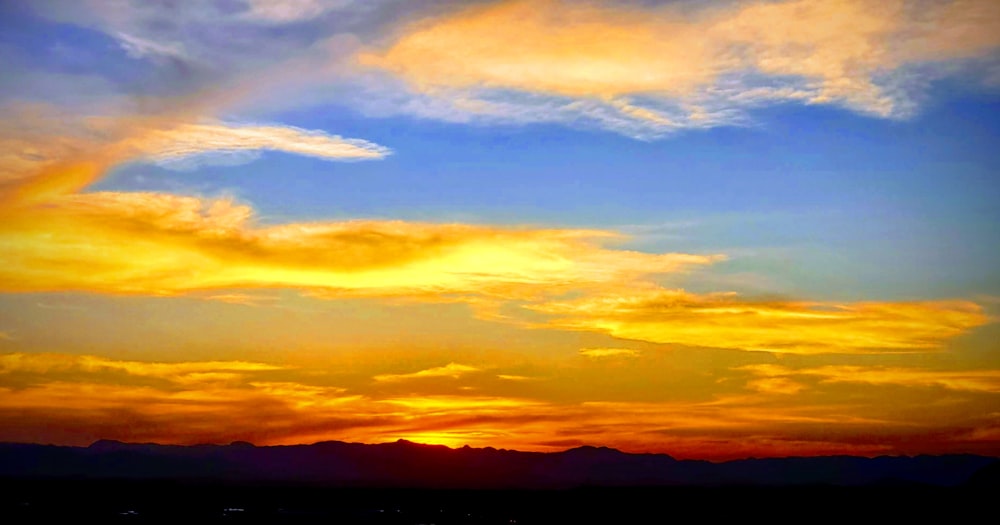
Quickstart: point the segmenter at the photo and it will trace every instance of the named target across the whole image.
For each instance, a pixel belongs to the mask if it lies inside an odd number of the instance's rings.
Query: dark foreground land
[[[795,523],[846,521],[897,523],[909,519],[940,519],[947,523],[993,522],[997,509],[997,487],[877,486],[873,487],[798,486],[794,487],[729,486],[725,487],[586,488],[542,490],[466,490],[379,488],[352,488],[288,484],[247,484],[210,481],[52,479],[0,479],[0,523],[182,523],[401,524],[544,524],[609,523],[613,524],[750,522]]]

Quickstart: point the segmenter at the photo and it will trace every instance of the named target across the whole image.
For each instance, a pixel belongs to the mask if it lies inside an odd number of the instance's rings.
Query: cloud
[[[996,375],[990,377],[992,388],[970,391],[980,397],[966,399],[968,411],[926,405],[922,398],[902,398],[888,410],[879,402],[846,403],[838,397],[833,403],[771,395],[776,390],[748,395],[714,395],[706,399],[664,402],[602,401],[605,392],[589,393],[585,402],[559,402],[547,398],[503,391],[438,393],[422,395],[383,391],[383,385],[362,382],[354,387],[330,382],[313,367],[291,368],[249,361],[155,362],[119,360],[106,357],[47,354],[0,354],[0,440],[84,444],[102,438],[169,443],[227,443],[237,438],[263,445],[302,443],[332,439],[377,442],[400,438],[451,445],[497,446],[527,450],[559,450],[567,440],[619,447],[628,451],[665,451],[680,457],[723,459],[751,455],[862,453],[867,454],[987,450],[995,445],[995,423],[988,415],[990,398],[981,398],[996,392]],[[760,379],[797,377],[814,369],[797,370],[771,365],[736,368]],[[440,377],[477,371],[453,363],[401,377]],[[336,382],[360,371],[345,363],[336,367]],[[852,370],[826,370],[820,378],[851,375]]]
[[[770,380],[783,381],[790,377],[816,377],[823,383],[862,383],[872,385],[891,385],[915,388],[926,388],[935,387],[958,391],[994,393],[1000,393],[1000,370],[936,370],[902,367],[871,367],[840,365],[830,365],[812,368],[792,369],[775,365],[750,365],[736,369],[747,371]]]
[[[285,367],[270,364],[242,361],[212,361],[168,363],[164,362],[126,361],[90,355],[39,354],[12,353],[14,354],[0,354],[0,374],[22,373],[26,372],[42,374],[77,371],[92,373],[111,371],[120,371],[131,375],[169,379],[182,378],[192,374],[215,373],[244,373],[280,370]]]
[[[328,11],[339,9],[355,3],[355,0],[247,0],[249,9],[241,15],[245,18],[253,21],[277,24],[285,24],[308,20],[323,14]]]
[[[789,395],[798,393],[805,389],[806,385],[791,380],[783,377],[765,377],[767,378],[756,379],[748,382],[746,386],[753,390],[764,393],[772,393]]]
[[[52,106],[19,104],[0,108],[0,115],[7,117],[0,126],[0,160],[6,161],[0,169],[0,206],[8,207],[78,192],[105,175],[114,167],[133,162],[154,162],[168,168],[190,170],[202,164],[234,165],[252,161],[263,151],[277,151],[332,161],[379,160],[392,153],[390,149],[365,140],[344,138],[318,130],[307,130],[291,126],[225,123],[205,119],[197,115],[207,105],[211,105],[211,96],[204,100],[181,99],[161,102],[164,106],[150,113],[130,116],[85,116],[68,113]]]
[[[241,4],[205,2],[179,9],[170,4],[126,0],[109,5],[59,1],[32,6],[43,16],[104,31],[135,57],[155,58],[156,92],[202,97],[210,93],[224,109],[263,99],[273,105],[301,105],[337,93],[338,102],[372,114],[404,113],[459,122],[552,122],[573,126],[596,126],[641,139],[653,139],[679,130],[748,123],[754,108],[784,103],[834,105],[875,117],[904,118],[916,113],[931,81],[955,74],[987,81],[1000,69],[995,51],[1000,41],[1000,10],[992,0],[886,1],[873,8],[867,0],[812,1],[808,0],[709,2],[700,3],[531,0],[432,2],[286,0],[270,2],[251,0]],[[297,31],[277,30],[294,23]]]
[[[164,44],[155,42],[120,32],[116,35],[122,48],[130,57],[138,59],[149,57],[156,59],[164,58],[173,59],[187,59],[182,46],[176,43],[168,44]]]
[[[679,272],[723,260],[724,256],[675,253],[645,253],[606,246],[624,239],[619,233],[598,230],[503,227],[368,220],[258,225],[252,207],[223,196],[213,198],[144,192],[80,191],[116,166],[138,161],[184,162],[211,154],[273,149],[332,160],[378,158],[389,152],[380,146],[286,126],[243,126],[189,123],[186,115],[157,117],[72,119],[67,125],[75,134],[64,138],[66,144],[50,151],[45,149],[0,184],[0,241],[6,260],[0,271],[0,292],[72,291],[165,295],[202,292],[222,297],[235,288],[246,294],[254,289],[297,288],[318,297],[401,296],[471,300],[480,297],[522,299],[629,282],[650,275]],[[10,145],[22,150],[34,143],[44,148],[49,133],[56,133],[59,119],[52,115],[28,137]],[[15,128],[0,135],[15,137]]]
[[[513,381],[517,382],[526,381],[532,381],[538,378],[528,376],[518,375],[500,374],[496,377],[505,381]]]
[[[511,296],[557,293],[577,288],[623,282],[648,274],[676,272],[720,260],[720,256],[684,254],[652,254],[604,248],[600,243],[617,238],[612,232],[516,228],[378,221],[295,223],[264,227],[255,225],[252,208],[225,198],[209,199],[153,193],[93,192],[51,197],[40,205],[9,211],[0,227],[0,243],[6,255],[0,274],[0,291],[73,290],[116,293],[175,294],[201,290],[269,288],[277,287],[311,289],[324,296],[369,296],[443,294]]]
[[[320,131],[303,129],[289,126],[224,125],[220,124],[185,124],[176,127],[153,131],[131,144],[144,153],[148,159],[165,167],[177,169],[192,169],[201,164],[215,164],[238,165],[254,160],[256,151],[264,150],[285,152],[327,160],[368,160],[385,158],[391,151],[387,148],[367,141],[356,139],[347,139]]]
[[[387,72],[405,82],[412,97],[398,109],[447,119],[478,118],[523,121],[588,121],[638,138],[652,138],[675,130],[743,122],[748,108],[777,103],[833,104],[878,117],[904,117],[914,112],[921,82],[936,65],[979,58],[989,60],[1000,42],[1000,10],[989,0],[916,3],[892,0],[873,6],[867,0],[738,2],[693,7],[624,5],[620,3],[510,0],[472,6],[409,26],[384,48],[372,48],[358,56],[359,64]]]
[[[579,350],[580,355],[590,358],[620,358],[637,357],[640,353],[639,351],[631,349],[621,348],[585,348]]]
[[[567,301],[552,301],[524,306],[530,310],[554,316],[546,326],[558,328],[606,333],[615,337],[652,342],[797,354],[902,352],[923,351],[938,348],[944,341],[989,322],[980,305],[966,301],[863,302],[847,304],[777,300],[752,301],[733,293],[695,294],[679,290],[650,288],[613,295],[598,295]]]
[[[379,401],[382,403],[406,408],[415,414],[426,413],[436,413],[444,411],[457,411],[462,412],[472,410],[479,412],[488,412],[503,411],[511,409],[517,409],[543,405],[544,404],[525,399],[489,396],[432,395],[434,396],[410,396],[389,398]]]
[[[437,378],[446,377],[456,379],[468,373],[481,371],[480,368],[453,363],[450,363],[444,366],[432,368],[406,374],[382,374],[374,376],[374,380],[378,382],[394,382],[425,378]]]
[[[23,151],[33,144],[39,144],[39,159],[27,161],[0,186],[0,243],[6,260],[0,271],[0,291],[17,292],[66,290],[163,295],[210,291],[221,297],[230,289],[297,288],[321,297],[370,296],[423,296],[439,301],[446,294],[516,298],[562,293],[582,288],[624,283],[648,275],[679,272],[720,261],[724,256],[674,253],[653,254],[605,247],[625,238],[614,231],[504,227],[366,220],[258,225],[252,207],[225,197],[210,198],[159,193],[95,191],[79,192],[117,166],[136,161],[185,162],[212,154],[273,149],[331,160],[379,158],[389,151],[378,145],[285,126],[244,126],[189,123],[186,116],[76,119],[66,125],[75,133],[62,138],[66,145],[44,150],[47,138],[58,131],[58,115],[51,115],[26,138],[9,144]],[[1,132],[0,136],[17,136],[15,128]]]

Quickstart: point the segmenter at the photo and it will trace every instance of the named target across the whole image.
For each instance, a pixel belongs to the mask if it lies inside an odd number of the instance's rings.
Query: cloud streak
[[[426,378],[448,378],[457,379],[466,374],[481,371],[476,367],[454,363],[450,363],[444,366],[427,369],[405,374],[382,374],[372,377],[377,382],[395,382]]]
[[[979,305],[966,301],[867,302],[846,304],[779,300],[750,301],[733,293],[695,294],[683,291],[652,288],[614,295],[602,295],[567,301],[556,301],[525,306],[530,310],[553,316],[547,326],[568,329],[600,332],[621,338],[652,342],[797,354],[902,352],[925,351],[939,347],[946,340],[989,321]]]
[[[0,354],[0,374],[27,373],[41,374],[74,372],[97,373],[112,371],[118,371],[137,376],[163,378],[181,378],[190,374],[217,373],[247,373],[280,370],[285,367],[269,364],[244,361],[210,361],[169,363],[165,362],[129,361],[111,359],[94,355],[37,354],[15,353],[11,354]]]
[[[387,148],[361,139],[348,139],[314,130],[307,130],[290,126],[233,125],[211,124],[187,124],[164,130],[155,130],[136,144],[136,148],[145,153],[148,159],[165,167],[179,169],[193,169],[200,164],[242,164],[254,159],[254,153],[260,151],[277,151],[333,161],[366,160],[382,159],[392,152]]]
[[[639,351],[630,349],[620,348],[587,348],[578,350],[581,356],[595,359],[608,358],[624,358],[637,357],[640,353]]]
[[[930,388],[935,387],[958,391],[993,393],[1000,393],[1000,370],[937,370],[901,367],[870,367],[843,365],[832,365],[810,368],[793,369],[775,365],[752,365],[738,368],[765,378],[757,381],[775,380],[783,382],[792,377],[815,377],[822,383],[851,383],[881,386],[900,386],[914,388]]]

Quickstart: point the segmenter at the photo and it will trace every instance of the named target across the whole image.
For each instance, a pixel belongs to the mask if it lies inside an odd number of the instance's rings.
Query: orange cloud
[[[800,392],[807,387],[802,384],[783,377],[767,377],[750,381],[746,384],[748,388],[764,393],[791,394],[795,394]]]
[[[800,376],[810,376],[819,378],[821,383],[863,383],[873,385],[892,385],[917,388],[940,387],[958,391],[996,393],[1000,393],[1000,370],[935,370],[916,368],[894,367],[871,367],[840,365],[830,365],[810,368],[792,369],[775,365],[751,365],[738,368],[770,380],[785,380],[789,377]]]
[[[864,353],[920,351],[937,348],[948,339],[989,321],[979,305],[965,301],[871,302],[845,304],[772,300],[751,301],[730,293],[699,295],[683,291],[652,288],[619,295],[601,295],[566,301],[555,301],[524,306],[531,310],[554,316],[547,325],[556,328],[602,332],[617,337],[651,342],[800,354],[841,353]]]
[[[907,114],[914,104],[906,90],[908,65],[988,56],[1000,43],[1000,11],[991,0],[963,0],[914,4],[899,0],[882,1],[876,7],[866,0],[743,2],[701,7],[655,6],[624,6],[619,3],[511,0],[470,7],[438,18],[413,24],[385,49],[372,49],[358,56],[359,63],[403,77],[417,92],[452,101],[449,111],[531,119],[560,119],[553,111],[582,116],[610,112],[615,116],[596,117],[605,125],[628,133],[656,135],[681,127],[699,127],[740,118],[733,111],[774,100],[840,104],[864,112],[884,116]],[[528,111],[516,97],[503,97],[503,90],[567,98],[576,102],[549,101]],[[588,100],[602,101],[603,106],[589,105]]]
[[[113,371],[120,371],[131,375],[169,379],[182,378],[192,374],[215,373],[242,373],[279,370],[285,367],[270,364],[240,361],[213,361],[191,362],[152,362],[115,360],[91,355],[39,354],[14,353],[0,355],[0,374],[21,373],[27,372],[41,374],[76,371],[90,373]]]

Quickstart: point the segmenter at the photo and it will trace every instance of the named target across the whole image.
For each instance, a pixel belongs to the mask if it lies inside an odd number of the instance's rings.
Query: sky
[[[561,1],[557,0],[38,0],[0,4],[0,441],[86,445],[98,439],[185,444],[249,441],[259,445],[394,441],[546,451],[591,445],[709,460],[830,454],[881,455],[964,453],[1000,455],[1000,5],[990,0]]]

